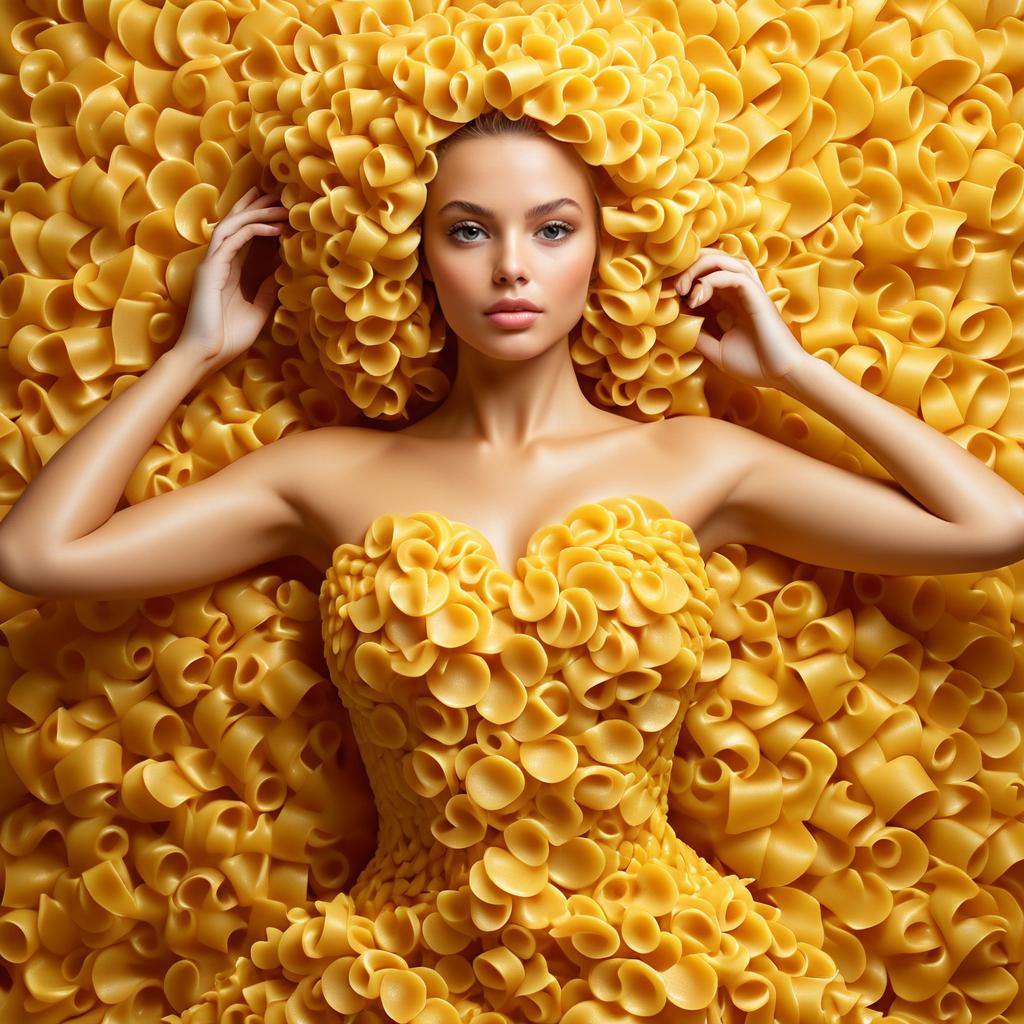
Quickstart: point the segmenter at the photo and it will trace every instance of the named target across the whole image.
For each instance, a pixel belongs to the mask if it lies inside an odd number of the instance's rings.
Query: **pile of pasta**
[[[416,262],[417,221],[436,162],[431,146],[488,109],[537,119],[603,174],[600,272],[570,347],[580,380],[602,406],[641,421],[692,412],[739,421],[836,465],[884,478],[884,470],[830,424],[782,393],[743,387],[708,366],[693,348],[699,324],[661,284],[709,245],[749,259],[803,346],[845,376],[939,429],[1023,490],[1024,23],[994,3],[585,0],[581,3],[259,0],[13,1],[0,6],[0,501],[8,507],[55,451],[175,342],[213,225],[250,185],[282,186],[291,224],[281,242],[279,307],[254,348],[188,394],[135,471],[123,499],[132,505],[203,478],[283,433],[356,420],[404,422],[443,398],[451,379],[444,323]],[[0,586],[0,872],[0,1018],[28,1023],[149,1019],[184,1011],[261,938],[350,884],[375,847],[373,803],[345,712],[324,666],[315,591],[282,572],[252,572],[214,586],[142,601],[46,601]],[[831,954],[849,985],[879,1012],[913,1022],[1004,1024],[1024,1017],[1024,778],[1021,566],[938,577],[885,576],[804,566],[753,546],[732,546],[711,557],[707,572],[720,597],[701,682],[684,722],[672,777],[671,820],[679,835],[721,871],[738,874],[799,936]]]

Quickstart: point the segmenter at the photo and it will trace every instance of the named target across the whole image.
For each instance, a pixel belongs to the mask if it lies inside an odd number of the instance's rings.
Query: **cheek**
[[[574,259],[557,265],[551,275],[552,282],[560,291],[571,292],[576,292],[582,287],[588,287],[591,279],[592,267],[592,259]]]
[[[469,289],[472,272],[472,266],[448,249],[438,253],[432,257],[431,262],[435,284],[438,290],[450,295],[457,295]]]

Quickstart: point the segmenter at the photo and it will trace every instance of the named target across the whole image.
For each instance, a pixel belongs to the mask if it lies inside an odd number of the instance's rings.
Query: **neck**
[[[430,434],[479,442],[482,446],[505,450],[524,449],[550,438],[561,439],[591,430],[607,416],[591,404],[581,390],[570,358],[568,337],[532,358],[520,360],[503,360],[482,354],[457,338],[457,369],[450,392],[443,404],[428,417]]]

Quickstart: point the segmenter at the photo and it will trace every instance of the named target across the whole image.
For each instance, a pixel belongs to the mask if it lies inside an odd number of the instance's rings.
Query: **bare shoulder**
[[[365,489],[375,474],[364,472],[390,456],[401,446],[398,432],[355,426],[327,426],[293,434],[271,443],[275,460],[274,483],[281,495],[304,511],[321,508],[326,498],[329,504],[341,496]]]
[[[336,541],[337,521],[351,505],[353,497],[366,490],[377,474],[369,468],[383,464],[381,460],[388,459],[397,444],[397,433],[358,426],[327,426],[290,434],[266,445],[261,451],[268,463],[267,484],[293,508],[296,523],[295,550],[315,566],[325,564]]]
[[[308,430],[287,435],[267,445],[268,458],[274,461],[274,482],[287,497],[301,497],[309,487],[318,487],[329,481],[338,480],[338,474],[349,474],[394,447],[396,434],[381,430],[355,426],[327,426]]]
[[[678,438],[692,440],[703,439],[720,442],[731,435],[745,435],[752,432],[746,428],[711,415],[695,414],[685,414],[668,417],[661,424]]]
[[[771,460],[770,446],[785,447],[749,428],[715,417],[703,415],[681,415],[669,418],[661,424],[661,437],[666,447],[671,449],[670,462],[681,469],[676,504],[680,518],[692,525],[705,558],[717,549],[746,535],[745,525],[733,501],[739,483],[757,461]]]
[[[765,440],[753,430],[725,420],[706,415],[691,414],[674,416],[664,419],[659,426],[663,443],[678,454],[684,453],[700,465],[706,464],[725,476],[740,469],[747,460],[757,451],[757,440]]]
[[[786,450],[786,446],[767,437],[755,430],[717,417],[702,415],[674,416],[665,422],[671,443],[686,445],[687,450],[699,453],[721,469],[723,474],[742,472],[752,459],[770,458],[775,450]]]

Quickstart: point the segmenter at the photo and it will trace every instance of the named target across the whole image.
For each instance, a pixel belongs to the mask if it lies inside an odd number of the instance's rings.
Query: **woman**
[[[594,280],[599,226],[589,170],[571,149],[523,120],[482,118],[443,147],[422,218],[424,270],[457,344],[458,370],[448,400],[415,426],[394,433],[337,426],[289,436],[246,456],[205,481],[116,512],[117,501],[139,458],[187,390],[249,348],[272,309],[271,278],[249,303],[239,287],[242,246],[257,234],[277,235],[288,211],[268,196],[245,195],[214,230],[178,344],[55,456],[25,492],[0,529],[0,576],[16,588],[41,595],[123,597],[170,593],[228,577],[276,556],[299,553],[326,575],[321,597],[327,659],[352,716],[382,817],[381,847],[354,887],[259,942],[183,1020],[284,1019],[284,1012],[335,1012],[345,1020],[502,1024],[507,1021],[862,1021],[874,1015],[847,989],[832,959],[796,937],[732,875],[721,875],[674,835],[664,816],[667,770],[716,602],[704,567],[711,552],[730,542],[758,544],[807,562],[879,573],[943,573],[1003,565],[1024,556],[1024,498],[950,440],[803,352],[746,261],[708,248],[670,286],[704,321],[697,348],[714,365],[746,383],[785,390],[839,425],[887,467],[903,492],[822,463],[736,425],[693,415],[640,424],[593,407],[578,387],[567,344]],[[510,301],[536,307],[526,314],[494,310]],[[635,705],[627,691],[639,687],[653,696]]]
[[[705,317],[697,348],[718,367],[745,383],[784,390],[828,418],[876,457],[902,486],[903,491],[831,466],[741,427],[709,417],[678,416],[643,425],[594,407],[580,389],[567,344],[595,277],[598,225],[589,169],[569,148],[522,122],[496,120],[446,146],[422,216],[424,270],[456,341],[458,370],[448,400],[413,427],[392,433],[341,426],[293,435],[247,455],[203,482],[115,512],[128,478],[168,416],[190,389],[250,347],[272,310],[274,277],[268,277],[251,303],[240,292],[242,246],[256,235],[279,235],[288,209],[250,190],[214,229],[180,338],[141,380],[63,447],[27,489],[0,528],[0,577],[19,590],[48,597],[130,597],[172,593],[229,577],[270,559],[298,553],[324,572],[337,546],[362,536],[375,516],[430,508],[477,529],[510,575],[536,532],[574,507],[615,493],[644,493],[692,528],[705,558],[727,543],[754,543],[814,564],[875,573],[955,573],[1007,565],[1024,556],[1024,497],[993,471],[929,426],[854,384],[805,352],[787,328],[748,261],[708,248],[671,284],[684,303]],[[530,303],[537,313],[494,315],[501,303]],[[734,323],[722,333],[715,321],[724,310]],[[371,469],[386,458],[394,471],[376,476]]]

